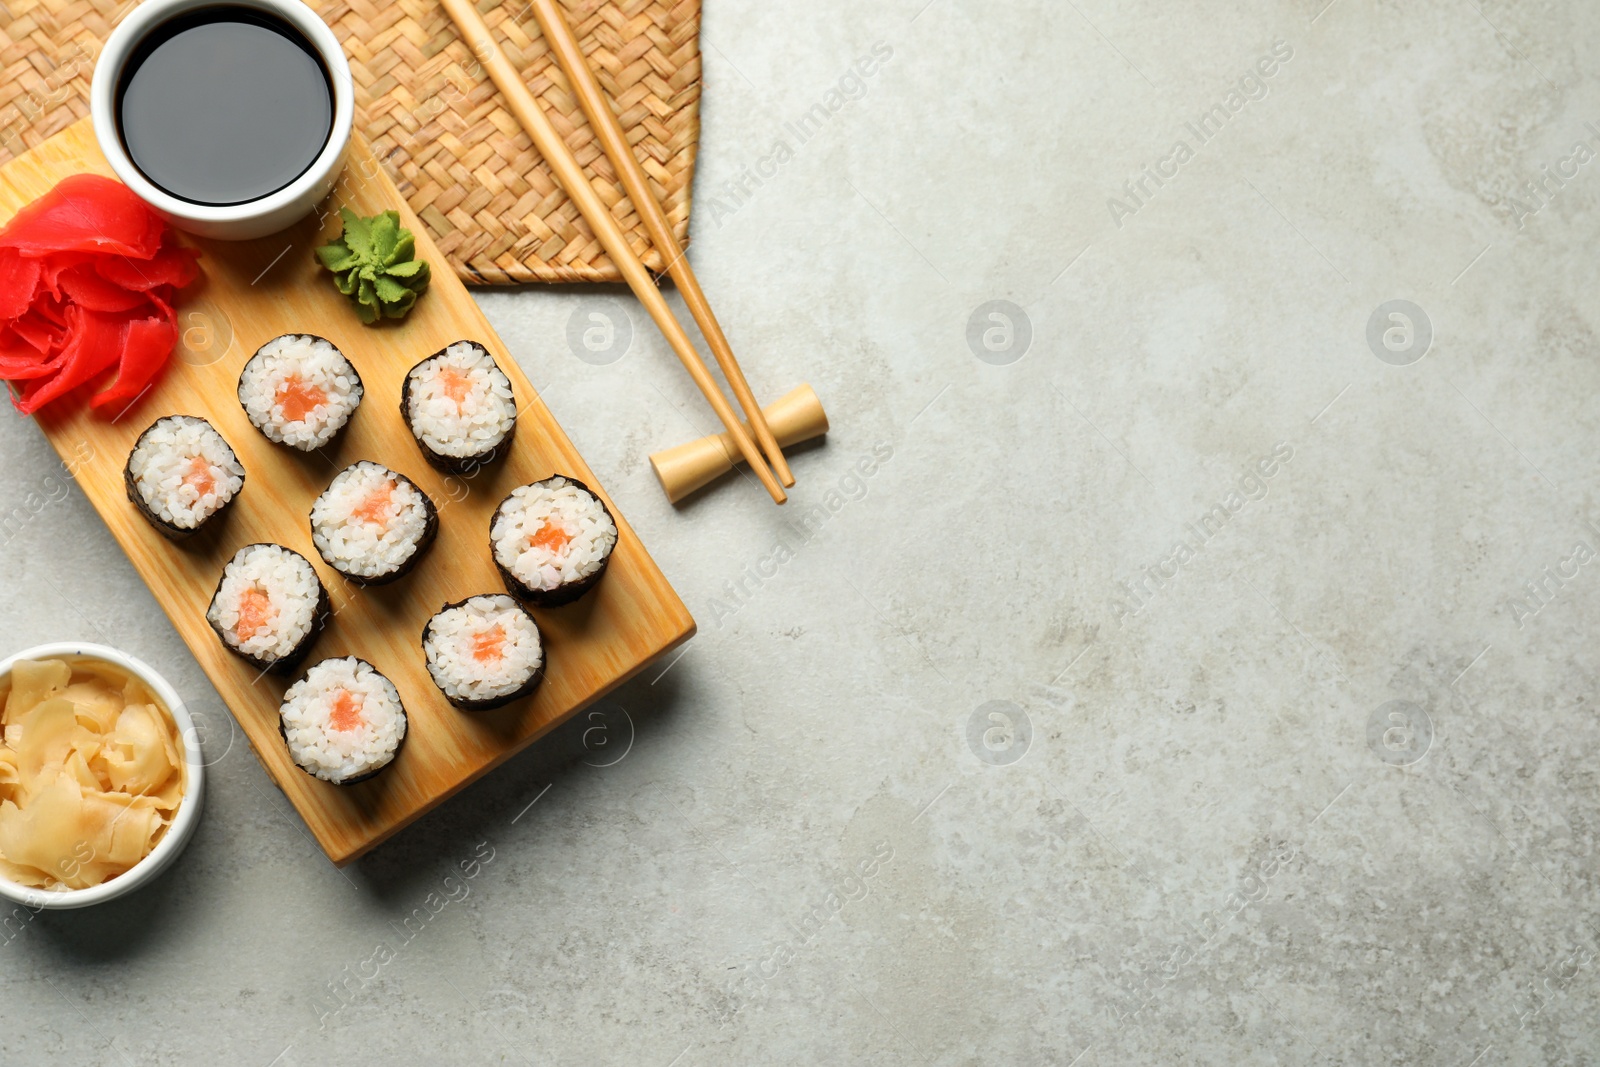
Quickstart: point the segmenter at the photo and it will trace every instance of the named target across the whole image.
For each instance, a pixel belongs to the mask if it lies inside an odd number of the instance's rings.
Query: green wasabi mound
[[[410,312],[430,282],[429,263],[415,258],[415,235],[400,224],[398,213],[392,210],[365,219],[344,208],[340,209],[344,227],[341,237],[315,251],[323,267],[334,274],[336,287],[355,304],[361,320],[370,326],[380,319],[402,319]]]

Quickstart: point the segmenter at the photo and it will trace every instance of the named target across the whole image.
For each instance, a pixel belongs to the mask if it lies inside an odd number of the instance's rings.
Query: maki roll
[[[577,600],[600,580],[617,540],[617,527],[603,502],[579,481],[558,475],[517,489],[501,502],[491,521],[490,541],[493,558],[511,593],[537,607],[555,607]]]
[[[285,335],[268,342],[246,363],[238,384],[238,398],[251,421],[269,440],[307,453],[326,445],[344,428],[362,400],[364,390],[361,379],[347,358],[327,340],[312,335]]]
[[[504,594],[488,594],[445,606],[429,620],[423,631],[422,644],[430,677],[453,706],[468,711],[491,710],[531,694],[542,680],[544,660],[540,631],[535,620],[514,598]]]
[[[393,761],[407,733],[407,718],[396,686],[365,660],[351,656],[320,660],[287,689],[280,707],[280,729],[293,762],[311,776],[339,785],[350,785],[372,778]]]
[[[206,617],[226,646],[258,669],[289,674],[306,656],[331,614],[331,600],[311,564],[304,557],[280,545],[260,543],[245,546],[226,564]]]
[[[438,527],[437,509],[428,496],[407,477],[375,462],[361,461],[342,470],[315,502],[309,516],[314,543],[322,558],[339,573],[362,585],[378,585],[394,581],[408,573],[435,538]]]
[[[467,474],[501,455],[515,428],[516,407],[511,382],[484,347],[469,341],[459,341],[412,367],[402,386],[401,413],[429,464],[448,474]]]
[[[246,473],[230,445],[204,418],[173,414],[156,421],[139,436],[123,471],[127,495],[140,513],[159,531],[173,540],[185,539],[220,514],[239,496]]]

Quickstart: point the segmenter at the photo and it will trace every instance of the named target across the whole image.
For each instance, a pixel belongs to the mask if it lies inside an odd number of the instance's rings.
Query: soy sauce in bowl
[[[144,38],[126,63],[116,89],[116,117],[124,149],[142,175],[162,191],[190,203],[219,206],[244,204],[287,188],[318,160],[334,129],[334,93],[331,78],[316,50],[292,24],[266,11],[234,5],[215,5],[171,18]]]

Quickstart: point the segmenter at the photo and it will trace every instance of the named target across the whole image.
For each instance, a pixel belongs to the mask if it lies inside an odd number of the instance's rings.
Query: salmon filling
[[[440,387],[447,397],[458,405],[465,401],[472,387],[471,380],[463,373],[455,367],[446,365],[441,368],[437,379]]]
[[[555,552],[559,552],[565,549],[572,539],[565,529],[560,526],[546,521],[539,530],[528,539],[528,548],[542,548]]]
[[[345,731],[357,729],[365,723],[361,714],[362,700],[347,690],[340,690],[336,696],[329,717],[329,723],[334,729]]]
[[[396,485],[391,481],[387,481],[367,495],[360,505],[352,511],[352,516],[366,522],[377,524],[386,523]]]
[[[283,408],[285,418],[291,421],[303,421],[320,407],[327,402],[327,393],[321,388],[305,381],[297,375],[290,375],[284,380],[275,393],[275,402]]]
[[[184,476],[182,480],[183,484],[195,489],[199,496],[204,497],[213,493],[216,487],[215,480],[211,473],[211,464],[203,456],[196,456],[191,459],[188,472]]]
[[[503,625],[497,623],[492,628],[474,634],[472,638],[473,645],[472,656],[477,662],[493,662],[503,658],[506,633]]]
[[[239,618],[236,629],[240,641],[248,641],[257,633],[269,626],[276,613],[268,593],[259,587],[253,585],[241,594],[238,607]]]

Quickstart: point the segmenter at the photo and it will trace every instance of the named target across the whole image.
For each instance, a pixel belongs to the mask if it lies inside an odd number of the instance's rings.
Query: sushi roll
[[[331,600],[311,564],[304,557],[280,545],[260,543],[245,546],[226,564],[206,617],[227,647],[259,669],[288,674],[304,659],[331,615]]]
[[[361,379],[347,358],[327,340],[312,335],[285,335],[268,342],[246,363],[238,384],[238,398],[252,423],[270,440],[307,453],[327,445],[344,428],[362,400],[364,390]]]
[[[537,607],[555,607],[577,600],[600,580],[617,540],[617,528],[604,503],[581,482],[559,475],[515,489],[498,507],[491,521],[491,553],[510,593]]]
[[[314,503],[309,519],[314,543],[322,558],[341,574],[362,585],[381,585],[396,580],[409,572],[435,538],[438,527],[437,509],[428,496],[407,477],[375,462],[360,461],[342,470]]]
[[[502,454],[515,429],[516,407],[511,381],[481,344],[460,340],[414,366],[407,374],[402,387],[401,413],[429,464],[448,474],[469,474]]]
[[[190,536],[229,507],[241,491],[246,473],[229,443],[203,418],[173,414],[156,421],[139,436],[123,471],[127,495],[139,512],[160,532],[176,541]]]
[[[407,717],[395,685],[365,660],[351,656],[320,660],[287,689],[280,707],[280,729],[293,762],[308,774],[336,785],[351,785],[374,777],[394,760],[407,734]]]
[[[423,631],[422,644],[430,677],[453,706],[468,711],[491,710],[531,694],[543,678],[544,658],[541,637],[536,621],[516,600],[506,594],[488,594],[445,606],[429,620]]]

